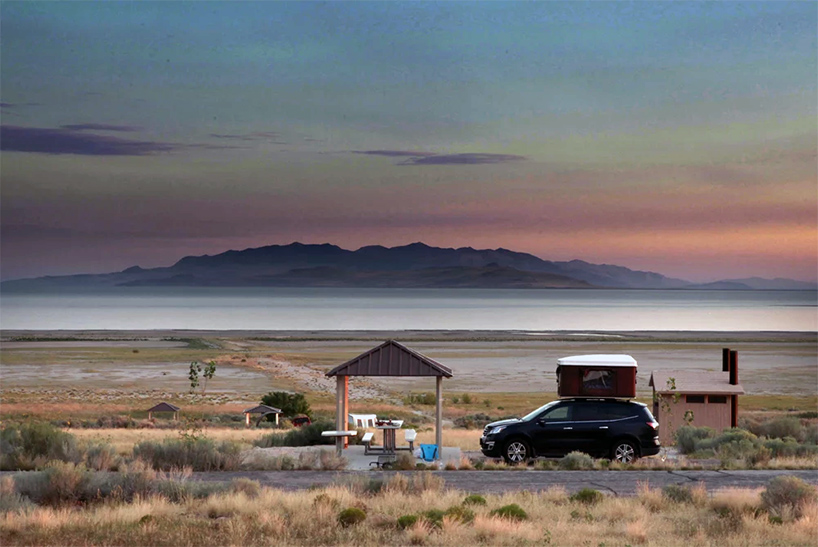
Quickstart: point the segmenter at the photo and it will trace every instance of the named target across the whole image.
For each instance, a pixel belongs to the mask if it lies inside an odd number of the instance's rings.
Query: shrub
[[[277,392],[271,392],[262,397],[261,404],[267,405],[281,410],[284,417],[292,417],[300,415],[305,415],[312,418],[311,408],[304,395],[299,393]],[[275,421],[275,416],[268,416],[268,421]]]
[[[478,494],[471,494],[466,497],[463,502],[464,505],[477,505],[484,506],[487,504],[486,499],[482,496]]]
[[[494,420],[494,418],[484,413],[478,413],[456,418],[454,422],[455,427],[461,427],[467,429],[481,429]]]
[[[18,426],[9,426],[0,431],[0,470],[28,470],[37,468],[52,460],[77,462],[82,460],[82,454],[78,449],[75,437],[54,427],[49,423],[25,423]]]
[[[818,499],[818,493],[816,493],[816,487],[794,476],[783,475],[775,477],[770,481],[761,495],[763,507],[773,516],[782,517],[790,511],[794,519],[802,516],[804,507],[808,504],[814,502]]]
[[[13,511],[16,512],[31,508],[33,505],[29,499],[16,491],[15,482],[12,476],[4,476],[0,478],[0,514]]]
[[[604,494],[594,489],[584,488],[569,497],[570,500],[589,505],[594,505],[604,500]]]
[[[464,393],[461,398],[462,402],[465,404],[471,404],[472,402],[472,397],[468,393]]]
[[[439,528],[442,526],[442,522],[445,515],[445,511],[438,509],[430,509],[420,515],[434,528]]]
[[[455,505],[445,511],[445,516],[465,524],[471,523],[475,517],[474,511],[462,505]]]
[[[404,403],[410,405],[414,404],[427,405],[435,405],[437,401],[434,393],[430,393],[420,393],[419,394],[411,393],[404,398]]]
[[[691,503],[693,500],[693,496],[691,491],[688,487],[677,485],[668,485],[663,488],[662,493],[664,497],[671,501],[678,503]]]
[[[248,498],[253,499],[258,497],[261,491],[261,486],[259,482],[245,477],[239,477],[232,480],[229,488],[232,493],[244,493]]]
[[[566,470],[589,470],[595,468],[595,460],[587,454],[578,451],[574,451],[569,453],[559,460],[559,468]]]
[[[239,469],[241,445],[230,441],[223,441],[219,443],[207,438],[199,437],[190,437],[181,439],[166,439],[161,442],[143,441],[136,445],[133,450],[134,457],[149,462],[156,470],[170,470],[176,468],[190,467],[195,471],[226,471]]]
[[[676,445],[679,451],[683,454],[689,454],[697,450],[696,443],[702,439],[711,438],[715,436],[715,430],[708,427],[682,426],[676,430]]]
[[[91,443],[85,451],[85,455],[84,459],[87,466],[91,469],[99,471],[116,471],[122,462],[121,458],[114,447],[106,443]]]
[[[419,519],[417,515],[412,514],[408,514],[402,516],[397,519],[397,527],[403,530],[410,528],[416,524]]]
[[[509,504],[496,509],[490,512],[490,515],[511,520],[523,521],[529,519],[527,514],[518,504]]]
[[[338,516],[338,520],[342,527],[349,527],[358,524],[366,519],[366,514],[362,509],[355,507],[351,507],[341,511]]]
[[[397,455],[396,461],[392,464],[392,468],[396,470],[414,470],[416,467],[415,457],[411,454],[403,452]]]
[[[335,442],[332,438],[320,436],[323,431],[335,430],[335,426],[332,422],[325,420],[321,420],[308,425],[293,429],[285,433],[271,433],[254,442],[254,445],[264,448],[279,446],[297,447],[304,446],[311,446],[331,444]]]
[[[760,436],[782,439],[786,437],[791,437],[800,441],[804,440],[805,433],[800,420],[795,417],[779,417],[766,422],[762,423],[758,431],[752,431]]]

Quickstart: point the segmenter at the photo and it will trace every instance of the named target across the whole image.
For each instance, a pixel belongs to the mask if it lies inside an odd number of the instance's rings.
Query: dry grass
[[[165,439],[179,437],[180,430],[176,429],[71,429],[70,432],[80,440],[85,440],[106,442],[114,446],[119,454],[130,454],[135,445],[143,441],[161,442]],[[270,432],[269,430],[252,429],[207,428],[200,432],[216,442],[229,441],[250,444]]]
[[[0,515],[0,541],[4,545],[86,545],[90,544],[175,545],[352,545],[369,546],[392,545],[428,545],[432,546],[548,544],[555,545],[726,546],[753,545],[814,545],[818,506],[814,503],[805,508],[801,518],[771,526],[767,513],[759,510],[759,490],[734,490],[719,491],[704,503],[675,503],[643,484],[636,498],[607,497],[594,507],[571,501],[562,487],[539,493],[521,492],[486,496],[486,506],[470,506],[475,513],[474,522],[465,523],[446,517],[439,526],[422,518],[414,525],[402,531],[396,524],[397,517],[408,514],[420,514],[433,509],[444,511],[463,502],[466,493],[442,489],[440,483],[410,485],[406,478],[389,483],[376,495],[352,486],[333,486],[318,490],[290,492],[263,487],[251,493],[241,490],[214,494],[203,500],[185,500],[175,505],[160,497],[137,498],[130,504],[104,503],[81,507],[20,509]],[[528,520],[518,522],[491,516],[490,511],[510,503],[518,503],[529,515]],[[344,528],[338,522],[339,510],[354,506],[367,512],[365,523]],[[696,492],[696,498],[706,496],[706,492]]]

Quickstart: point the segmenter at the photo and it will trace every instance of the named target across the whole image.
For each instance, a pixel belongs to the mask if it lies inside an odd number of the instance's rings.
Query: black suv
[[[488,457],[503,457],[507,463],[518,463],[537,456],[558,457],[573,451],[579,451],[598,457],[607,457],[620,462],[629,463],[640,457],[657,454],[660,449],[658,430],[659,425],[645,404],[635,402],[610,399],[563,399],[548,403],[520,419],[507,419],[491,423],[486,426],[480,441],[481,451]]]

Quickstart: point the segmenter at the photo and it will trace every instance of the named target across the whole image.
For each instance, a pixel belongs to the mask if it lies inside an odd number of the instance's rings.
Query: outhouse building
[[[745,393],[738,380],[737,352],[727,349],[723,350],[723,364],[722,371],[665,370],[653,372],[649,384],[653,389],[653,414],[660,424],[660,442],[667,446],[674,444],[674,435],[678,428],[688,424],[699,427],[710,427],[718,432],[733,427],[737,427],[738,409],[738,396]]]

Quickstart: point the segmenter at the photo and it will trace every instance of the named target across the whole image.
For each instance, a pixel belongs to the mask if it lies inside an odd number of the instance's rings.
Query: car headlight
[[[497,434],[507,427],[508,426],[503,425],[501,426],[497,426],[491,429],[488,434],[491,435]]]

